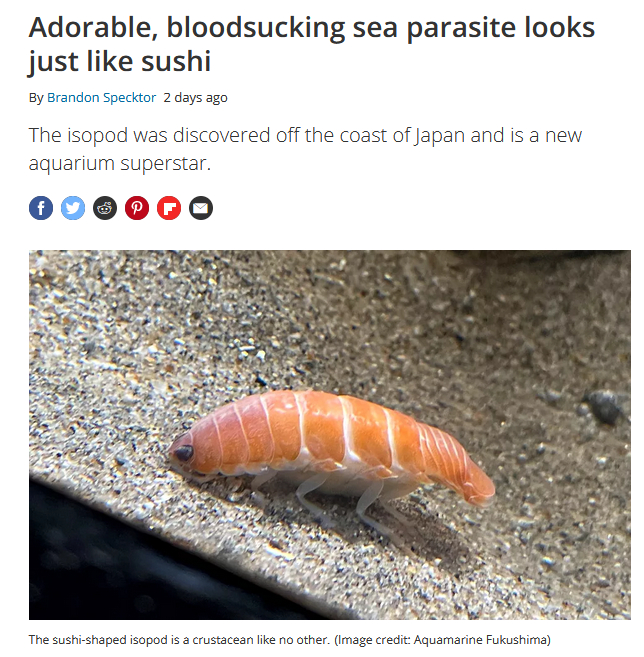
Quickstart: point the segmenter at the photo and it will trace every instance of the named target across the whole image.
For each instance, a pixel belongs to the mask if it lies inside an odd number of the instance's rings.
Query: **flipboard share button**
[[[159,216],[166,220],[172,220],[179,216],[181,209],[181,204],[177,198],[171,196],[167,196],[160,199],[157,205],[157,209]]]

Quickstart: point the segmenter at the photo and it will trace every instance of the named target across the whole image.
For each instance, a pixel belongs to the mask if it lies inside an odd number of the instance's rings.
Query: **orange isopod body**
[[[378,498],[384,501],[405,495],[422,485],[436,481],[456,491],[470,504],[485,508],[491,503],[495,490],[493,482],[473,461],[457,440],[444,431],[418,422],[396,411],[353,397],[314,391],[290,391],[286,390],[250,396],[220,408],[194,424],[188,432],[173,442],[170,451],[171,463],[187,475],[206,482],[218,475],[256,474],[255,487],[279,473],[298,484],[297,495],[301,502],[318,516],[321,510],[303,497],[311,491],[360,497],[356,511],[366,523],[388,534],[385,528],[364,515],[366,508]]]

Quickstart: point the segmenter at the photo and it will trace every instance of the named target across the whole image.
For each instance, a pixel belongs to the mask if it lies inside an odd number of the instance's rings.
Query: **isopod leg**
[[[260,486],[266,483],[277,475],[279,471],[273,470],[268,470],[259,474],[254,477],[251,483],[251,488],[253,492],[257,492]]]
[[[362,521],[367,525],[373,528],[381,534],[388,538],[392,537],[392,531],[387,527],[366,515],[366,510],[381,494],[385,483],[381,480],[373,483],[367,488],[359,499],[356,508],[356,512]]]
[[[251,488],[253,497],[255,498],[261,507],[265,507],[266,500],[265,496],[259,491],[259,487],[266,483],[277,475],[277,470],[268,470],[255,476],[251,482]]]
[[[383,508],[409,530],[414,529],[416,532],[420,533],[417,526],[400,512],[390,505],[391,500],[401,497],[401,490],[397,489],[393,489],[387,492],[386,492],[380,497],[379,501]],[[403,494],[410,492],[416,488],[410,486]]]
[[[418,531],[418,527],[414,523],[401,513],[393,507],[386,500],[381,499],[380,502],[381,506],[391,515],[395,518],[403,525],[408,529]]]
[[[370,485],[359,499],[356,509],[357,513],[363,522],[377,531],[388,539],[399,549],[409,556],[414,556],[413,553],[395,533],[393,530],[369,517],[365,513],[366,509],[381,495],[384,485],[384,481],[377,481]],[[385,493],[383,497],[389,499],[398,496]],[[391,515],[397,516],[399,512],[395,512]],[[388,511],[392,510],[386,506],[385,507]]]
[[[321,525],[325,528],[330,528],[334,524],[324,513],[321,508],[305,499],[305,495],[324,485],[328,477],[327,473],[318,473],[303,482],[296,490],[296,494],[301,504],[320,521]]]

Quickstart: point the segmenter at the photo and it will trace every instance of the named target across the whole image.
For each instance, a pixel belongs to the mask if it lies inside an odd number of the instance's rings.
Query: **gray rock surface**
[[[35,252],[30,255],[30,475],[327,614],[354,618],[630,618],[630,254],[504,253],[246,252]],[[216,406],[252,393],[284,388],[315,389],[358,396],[390,407],[453,433],[497,484],[494,506],[481,513],[441,486],[418,491],[393,503],[415,526],[408,529],[375,504],[372,515],[397,531],[399,548],[359,522],[351,498],[312,496],[337,523],[325,530],[300,506],[291,487],[282,482],[267,483],[263,499],[251,493],[248,478],[222,478],[200,487],[168,469],[166,454],[171,441]],[[589,393],[604,390],[615,393],[621,411],[612,427],[582,410]]]

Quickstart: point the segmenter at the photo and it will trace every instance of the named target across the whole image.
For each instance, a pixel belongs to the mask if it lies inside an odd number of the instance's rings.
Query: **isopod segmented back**
[[[315,391],[276,391],[247,397],[219,408],[198,422],[171,446],[170,457],[173,465],[186,474],[202,481],[221,475],[255,474],[262,483],[275,474],[282,474],[299,484],[298,495],[303,504],[315,512],[320,511],[303,497],[312,490],[333,494],[360,496],[357,513],[373,527],[374,522],[364,517],[364,511],[377,497],[384,501],[405,495],[419,486],[435,480],[459,493],[470,504],[486,508],[491,502],[496,491],[493,482],[473,461],[457,440],[442,430],[420,423],[396,411],[356,398]]]

